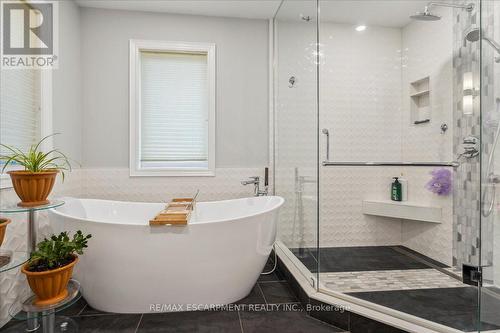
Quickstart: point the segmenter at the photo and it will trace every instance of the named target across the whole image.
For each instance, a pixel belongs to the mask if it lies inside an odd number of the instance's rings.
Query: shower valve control
[[[462,146],[464,150],[464,151],[460,156],[460,157],[471,158],[478,156],[480,151],[480,143],[479,139],[473,136],[469,136],[464,138]]]

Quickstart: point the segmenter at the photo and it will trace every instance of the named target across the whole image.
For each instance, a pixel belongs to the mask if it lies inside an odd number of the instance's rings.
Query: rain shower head
[[[415,20],[424,21],[436,21],[441,19],[441,17],[437,15],[432,14],[430,11],[428,6],[426,6],[423,12],[419,12],[414,15],[411,15],[410,18]]]
[[[433,6],[447,7],[464,9],[470,12],[474,9],[474,3],[464,4],[458,4],[442,2],[429,2],[425,7],[423,12],[418,12],[414,15],[409,16],[412,19],[422,21],[436,21],[441,19],[441,17],[430,12],[430,8]]]

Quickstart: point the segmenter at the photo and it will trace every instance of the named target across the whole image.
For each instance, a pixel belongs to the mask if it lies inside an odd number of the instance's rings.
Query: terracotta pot
[[[67,287],[69,281],[72,275],[74,265],[78,262],[78,257],[74,256],[74,261],[67,265],[53,270],[41,272],[31,272],[27,270],[29,263],[24,265],[21,270],[27,277],[28,283],[31,289],[36,296],[35,305],[45,306],[55,304],[66,298],[68,294]]]
[[[30,207],[47,204],[49,203],[48,197],[54,185],[57,174],[60,171],[53,169],[39,172],[19,171],[9,171],[8,174],[10,175],[14,189],[21,201],[17,206],[26,207]]]
[[[11,220],[6,218],[0,218],[0,247],[2,244],[5,236],[6,230],[7,225],[11,222]]]

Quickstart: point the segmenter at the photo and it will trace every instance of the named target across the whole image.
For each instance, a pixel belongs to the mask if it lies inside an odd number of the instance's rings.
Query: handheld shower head
[[[322,133],[326,135],[329,135],[329,133],[328,129],[324,128],[323,130],[322,128]]]
[[[488,43],[499,55],[499,56],[495,57],[495,62],[499,63],[500,62],[500,44],[490,38],[486,36],[482,36],[480,28],[474,27],[469,30],[469,31],[465,33],[465,40],[469,41],[470,42],[476,42],[480,40],[481,39]]]
[[[480,38],[480,29],[478,28],[471,28],[465,35],[465,39],[470,42],[477,42]]]

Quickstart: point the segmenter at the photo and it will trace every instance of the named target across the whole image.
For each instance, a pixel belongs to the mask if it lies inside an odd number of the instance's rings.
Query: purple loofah
[[[452,174],[450,170],[442,168],[440,169],[436,169],[431,172],[432,177],[430,181],[425,186],[428,190],[436,194],[443,196],[449,195],[452,189]]]

